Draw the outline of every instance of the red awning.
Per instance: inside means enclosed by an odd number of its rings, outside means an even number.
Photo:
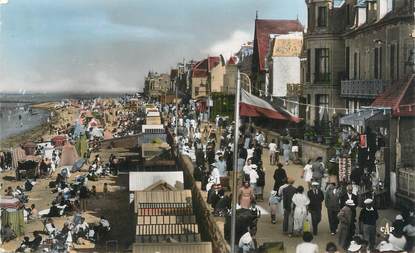
[[[242,89],[241,90],[240,114],[241,116],[256,117],[265,117],[278,120],[284,120],[291,121],[296,123],[301,122],[299,118],[293,115],[292,115],[285,111],[279,111],[266,101],[249,93]]]

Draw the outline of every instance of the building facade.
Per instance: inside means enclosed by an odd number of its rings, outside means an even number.
[[[405,79],[412,67],[406,63],[413,52],[413,38],[409,35],[413,34],[413,18],[409,6],[413,6],[413,0],[306,0],[308,11],[308,29],[304,37],[304,45],[302,55],[301,74],[301,83],[304,84],[307,104],[311,105],[307,110],[307,124],[316,125],[321,121],[323,114],[327,113],[330,119],[338,113],[346,114],[364,106],[370,106],[374,99],[393,83]]]
[[[162,73],[160,74],[156,72],[149,72],[146,78],[145,77],[144,93],[148,96],[154,98],[160,97],[161,95],[165,95],[172,91],[171,88],[171,84],[170,75],[168,74]]]
[[[255,94],[261,96],[268,96],[268,85],[267,72],[270,71],[266,68],[266,64],[267,54],[270,49],[270,42],[269,44],[270,35],[280,35],[287,34],[293,32],[302,32],[304,28],[303,27],[299,20],[272,20],[256,19],[255,22],[254,41],[253,46],[252,65],[252,69],[251,78],[253,88],[252,91]]]

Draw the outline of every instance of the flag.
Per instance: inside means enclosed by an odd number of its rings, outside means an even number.
[[[300,119],[284,111],[280,111],[276,109],[270,104],[266,101],[249,93],[241,88],[240,116],[257,117],[261,116],[273,119],[290,121],[298,123]]]

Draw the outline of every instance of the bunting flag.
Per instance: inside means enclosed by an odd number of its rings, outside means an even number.
[[[280,120],[284,120],[291,121],[297,123],[301,120],[300,119],[290,114],[285,111],[280,111],[276,109],[270,104],[266,101],[260,98],[249,93],[243,89],[241,89],[240,116],[257,117],[261,116],[273,119]]]

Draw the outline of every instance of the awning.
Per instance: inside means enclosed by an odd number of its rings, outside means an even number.
[[[341,118],[340,119],[340,124],[344,125],[357,126],[365,126],[367,120],[377,118],[381,115],[383,111],[382,110],[370,109],[366,109],[361,111],[350,114],[347,115]]]
[[[259,117],[261,116],[273,119],[280,120],[285,120],[294,122],[299,123],[300,119],[282,110],[278,110],[266,101],[249,93],[243,89],[241,91],[240,114],[241,116],[254,117]]]

